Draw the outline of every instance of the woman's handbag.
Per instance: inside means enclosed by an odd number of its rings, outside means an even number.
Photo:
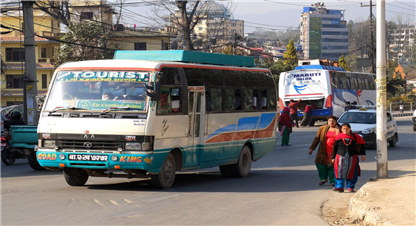
[[[293,132],[292,127],[290,127],[289,126],[288,131],[289,134]]]

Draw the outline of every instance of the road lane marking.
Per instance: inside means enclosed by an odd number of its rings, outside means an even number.
[[[94,198],[93,201],[97,204],[103,207],[105,206],[98,200]]]
[[[133,203],[133,202],[127,199],[123,199],[124,202],[125,200],[125,202],[130,204]]]
[[[110,200],[108,201],[114,205],[118,205],[117,206],[119,205],[116,201],[112,200]]]

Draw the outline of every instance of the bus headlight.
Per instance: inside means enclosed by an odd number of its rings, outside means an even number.
[[[367,134],[374,133],[374,128],[367,128],[368,129],[364,129],[362,132],[362,134]]]
[[[127,145],[126,146],[125,149],[128,150],[141,150],[141,143],[136,142],[132,143],[134,142],[129,142],[125,144]]]
[[[55,146],[56,143],[55,140],[44,140],[44,144],[43,147],[48,148],[55,148],[56,144]]]

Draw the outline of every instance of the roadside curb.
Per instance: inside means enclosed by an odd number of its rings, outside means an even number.
[[[391,223],[389,222],[381,222],[381,218],[378,213],[374,212],[378,209],[373,206],[369,205],[366,204],[368,203],[367,198],[372,195],[367,191],[365,186],[369,183],[367,183],[360,189],[357,192],[350,200],[349,205],[349,215],[352,216],[357,219],[361,220],[367,224],[372,225],[391,225]]]
[[[415,174],[411,173],[402,176],[376,180],[368,182],[361,187],[350,199],[349,204],[348,214],[352,217],[361,221],[366,225],[378,226],[395,225],[414,225],[416,218],[415,213],[414,200],[415,199],[403,194],[414,194],[415,190]]]

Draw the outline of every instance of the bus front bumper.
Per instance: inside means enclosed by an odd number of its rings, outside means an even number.
[[[138,169],[145,170],[151,173],[158,173],[158,169],[154,167],[154,158],[153,154],[133,154],[105,153],[67,152],[43,151],[39,149],[36,153],[37,160],[42,167],[51,168],[69,167],[70,168],[97,169],[113,170]]]

